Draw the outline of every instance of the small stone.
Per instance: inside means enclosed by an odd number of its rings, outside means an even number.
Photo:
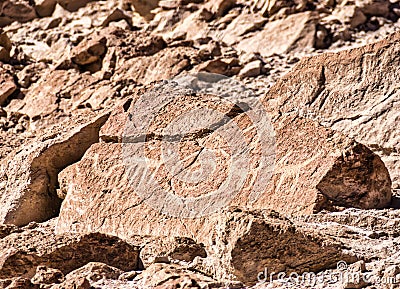
[[[124,13],[124,11],[118,8],[116,8],[104,19],[101,25],[102,27],[106,27],[107,26],[112,22],[120,21],[121,20],[125,20],[129,25],[129,22],[132,22],[130,17]]]
[[[77,10],[82,7],[83,7],[88,3],[92,1],[90,0],[57,0],[57,3],[63,7],[65,9],[72,12]]]
[[[37,284],[49,284],[60,283],[64,281],[64,275],[60,270],[51,268],[47,268],[46,266],[38,266],[36,272],[35,276],[31,279],[32,283]]]
[[[134,278],[139,274],[135,271],[128,271],[130,272],[126,272],[120,275],[118,279],[122,281],[130,281],[134,280]]]
[[[106,37],[95,37],[88,40],[83,40],[77,47],[73,49],[72,54],[72,61],[80,65],[86,65],[94,63],[100,59],[100,57],[104,55],[106,51]]]
[[[39,289],[39,287],[37,284],[33,284],[30,279],[24,278],[19,277],[17,278],[13,278],[11,284],[6,287],[8,289]]]
[[[55,9],[57,2],[56,0],[35,0],[35,9],[37,14],[41,17],[47,17],[52,15]]]
[[[12,44],[11,41],[5,32],[0,28],[0,46],[4,48],[5,48],[6,51],[10,52],[12,48]]]
[[[169,264],[170,262],[170,258],[167,256],[155,256],[157,257],[153,257],[152,260],[149,261],[152,263],[162,263]]]
[[[10,59],[10,55],[9,51],[8,51],[3,47],[0,46],[0,62],[8,62]]]
[[[0,105],[2,105],[11,94],[16,91],[17,87],[12,76],[0,67]],[[0,49],[0,53],[1,55],[1,51]]]
[[[262,64],[263,63],[259,60],[256,60],[245,65],[241,70],[239,74],[239,76],[244,78],[247,77],[255,77],[261,74]]]
[[[78,278],[69,279],[64,282],[60,284],[55,285],[51,288],[56,289],[90,289],[91,287],[90,283],[86,278],[82,277],[76,277]]]
[[[17,21],[23,23],[30,21],[36,18],[37,16],[36,12],[33,6],[29,5],[29,1],[13,0],[11,1],[5,1],[7,2],[2,1],[2,8],[1,10],[3,15],[7,17],[13,21]]]
[[[227,13],[229,9],[231,9],[236,4],[236,0],[213,0],[215,1],[210,1],[205,5],[206,9],[218,17],[220,17]]]
[[[349,266],[348,270],[352,272],[365,272],[366,270],[366,266],[365,261],[361,260],[359,261],[354,263],[350,265]]]
[[[393,11],[396,15],[400,17],[400,9],[398,8],[393,8]]]

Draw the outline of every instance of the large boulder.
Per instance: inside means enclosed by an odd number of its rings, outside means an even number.
[[[79,160],[90,145],[98,141],[100,127],[106,120],[109,115],[105,114],[94,118],[86,123],[72,123],[69,127],[65,121],[64,127],[56,126],[46,134],[39,137],[30,144],[19,150],[11,154],[2,160],[0,170],[0,201],[1,205],[0,214],[0,222],[6,224],[25,225],[33,221],[44,221],[57,215],[62,201],[56,196],[57,176],[58,172],[67,166]]]
[[[57,274],[59,278],[52,278],[63,280],[62,276],[85,265],[90,262],[101,262],[124,271],[129,271],[138,269],[139,259],[139,247],[131,245],[114,236],[110,236],[97,233],[89,234],[76,234],[69,232],[65,234],[57,235],[54,234],[54,224],[56,220],[55,219],[43,224],[37,224],[33,223],[20,232],[14,232],[0,240],[0,279],[15,277],[34,278],[35,283],[48,283],[55,280],[43,280],[51,278],[49,273],[54,270],[61,271],[62,274]],[[43,270],[47,271],[47,273],[42,272],[40,277],[38,273]],[[42,267],[52,268],[51,271]]]
[[[381,157],[389,171],[392,179],[394,188],[400,189],[400,130],[399,126],[400,114],[400,91],[397,84],[400,79],[398,68],[400,64],[400,34],[396,33],[384,40],[359,48],[333,53],[329,53],[303,59],[286,75],[276,83],[266,95],[263,100],[272,115],[279,115],[293,113],[315,120],[324,125],[355,139],[368,147]]]
[[[267,250],[255,251],[251,244],[266,242],[270,244],[286,244],[281,233],[273,233],[283,230],[288,232],[287,240],[297,240],[295,244],[304,244],[304,254],[297,256],[272,269],[294,268],[307,269],[300,264],[306,264],[316,270],[330,266],[343,256],[339,248],[318,247],[330,242],[323,236],[307,239],[299,228],[286,230],[286,220],[275,227],[276,220],[246,212],[250,208],[273,209],[285,214],[306,214],[338,207],[383,208],[391,202],[391,185],[389,175],[381,159],[366,147],[310,120],[293,115],[275,118],[271,123],[275,130],[276,153],[272,150],[274,135],[261,135],[270,129],[267,119],[262,118],[264,127],[259,128],[251,117],[253,110],[247,110],[244,106],[213,95],[197,93],[192,90],[173,89],[176,84],[167,82],[158,86],[117,110],[101,129],[100,136],[103,142],[92,145],[79,162],[68,167],[59,174],[60,196],[64,198],[56,231],[60,233],[71,231],[85,232],[98,231],[130,239],[137,235],[174,236],[193,238],[196,243],[203,243],[213,263],[231,256],[225,267],[220,264],[214,267],[223,269],[215,274],[228,279],[231,273],[242,281],[251,283],[256,281],[258,271],[268,265],[263,263],[274,255]],[[222,207],[231,205],[241,205],[245,211],[221,212]],[[244,223],[230,221],[236,213]],[[232,239],[216,236],[232,232]],[[256,265],[254,259],[256,255],[263,261]],[[275,170],[271,162],[276,154]],[[279,263],[275,258],[268,266]],[[250,266],[242,260],[253,260]],[[153,115],[154,119],[149,124],[147,119]],[[312,246],[312,252],[305,253]],[[315,261],[305,261],[308,257]]]

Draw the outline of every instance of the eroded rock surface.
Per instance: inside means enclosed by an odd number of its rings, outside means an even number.
[[[53,220],[43,225],[37,225],[25,228],[23,232],[12,233],[0,240],[1,246],[0,271],[0,279],[5,279],[11,276],[29,278],[36,276],[41,269],[36,267],[41,266],[59,270],[65,275],[76,269],[80,268],[90,262],[101,262],[111,266],[115,266],[121,270],[129,271],[137,269],[139,257],[139,249],[115,237],[96,233],[83,235],[70,233],[59,235],[54,235],[54,222],[57,220]],[[44,282],[45,277],[42,273],[41,281],[37,277],[33,278],[40,283],[49,283],[49,280]],[[62,275],[56,278],[62,282]]]
[[[400,280],[398,170],[398,34],[372,45],[347,51],[336,51],[376,41],[399,29],[400,3],[394,0],[325,1],[321,0],[116,0],[94,1],[60,0],[2,0],[0,7],[0,201],[0,246],[0,288],[250,288],[396,288],[396,284],[383,284],[382,280]],[[228,84],[227,99],[191,91],[175,91],[173,85],[152,94],[149,102],[143,102],[143,96],[166,80],[174,77],[190,83],[187,73],[216,73],[239,79],[255,92],[240,98]],[[348,272],[373,276],[368,282],[349,280],[308,285],[259,278],[266,270],[302,273],[308,271],[326,275],[344,273],[337,266],[345,261]],[[274,151],[266,154],[263,145],[271,144],[249,116],[261,96],[266,112],[263,121],[275,130]],[[140,158],[147,155],[154,179],[143,187]],[[61,215],[48,223],[23,226],[33,220],[42,221],[58,215],[62,201]],[[155,114],[154,121],[146,128],[146,116]],[[169,148],[176,151],[171,160],[164,156]],[[192,182],[205,172],[210,172],[200,183]],[[128,122],[133,122],[130,138],[126,139]],[[207,196],[201,203],[184,201]],[[208,108],[216,113],[196,112],[200,108]],[[163,96],[169,96],[170,102],[162,103]],[[198,214],[201,218],[181,218]],[[230,175],[232,182],[223,187]]]
[[[389,170],[393,183],[394,188],[399,188],[399,121],[400,113],[399,103],[400,97],[397,85],[399,78],[398,69],[399,59],[398,55],[400,34],[396,33],[386,40],[357,49],[307,58],[297,64],[293,71],[281,79],[267,94],[264,99],[266,106],[271,108],[274,114],[283,114],[294,113],[313,119],[324,125],[351,137],[364,144],[380,156]]]
[[[2,207],[1,212],[1,221],[6,224],[25,225],[33,221],[45,221],[57,215],[62,201],[56,196],[57,176],[58,172],[67,166],[79,160],[86,150],[94,143],[98,141],[98,134],[100,127],[107,119],[107,115],[98,117],[91,121],[85,124],[76,124],[76,129],[71,131],[67,131],[63,133],[55,128],[56,133],[42,136],[40,144],[35,142],[20,151],[15,153],[2,161],[1,168],[1,187],[2,191],[1,198]]]

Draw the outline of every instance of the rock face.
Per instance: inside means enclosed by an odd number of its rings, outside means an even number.
[[[107,120],[107,115],[93,120],[85,124],[77,126],[75,130],[67,132],[64,135],[59,131],[55,134],[46,135],[41,138],[42,142],[39,146],[37,143],[32,144],[25,149],[3,160],[1,164],[1,199],[2,207],[0,215],[2,223],[14,224],[19,226],[27,224],[32,221],[44,221],[52,217],[57,215],[62,200],[57,197],[55,189],[57,182],[57,175],[60,170],[79,159],[90,145],[98,141],[98,132],[101,125]]]
[[[256,206],[270,208],[286,214],[313,213],[333,206],[362,208],[366,209],[387,207],[391,201],[391,181],[387,170],[380,158],[364,145],[345,138],[342,134],[334,133],[331,129],[326,129],[314,122],[293,114],[281,117],[275,124],[277,153],[275,169],[271,182],[271,188],[257,201]]]
[[[398,123],[399,119],[399,33],[365,48],[359,46],[384,38],[399,28],[400,4],[398,0],[105,0],[0,0],[0,288],[104,289],[119,288],[141,289],[152,288],[364,288],[389,289],[380,280],[400,280],[400,223]],[[347,273],[372,276],[368,281],[338,280],[334,283],[323,280],[309,286],[296,280],[280,280],[269,277],[272,272],[288,274],[308,272],[328,276]]]
[[[162,93],[170,93],[180,101],[170,101],[166,105],[142,107],[140,98],[128,109],[120,109],[111,117],[100,134],[103,140],[112,141],[122,139],[121,118],[138,118],[146,125],[145,117],[157,111],[157,117],[146,132],[149,139],[142,143],[144,138],[138,124],[129,132],[129,143],[103,143],[93,144],[80,161],[60,173],[61,194],[66,196],[61,209],[57,233],[72,231],[84,232],[97,231],[110,233],[129,239],[135,235],[182,236],[194,238],[196,242],[205,244],[208,254],[213,243],[206,233],[208,228],[217,227],[223,232],[235,231],[229,244],[236,244],[247,237],[231,228],[226,223],[231,217],[225,216],[219,224],[218,214],[203,218],[182,220],[162,215],[158,210],[171,215],[173,210],[185,217],[187,212],[174,202],[166,203],[162,191],[148,183],[144,186],[146,193],[137,180],[148,178],[136,161],[126,163],[126,158],[140,159],[140,151],[144,145],[157,181],[163,187],[169,185],[175,195],[198,197],[204,191],[214,189],[207,182],[194,185],[184,184],[175,176],[171,177],[167,170],[183,175],[199,165],[196,161],[202,162],[201,148],[196,148],[195,141],[216,152],[217,173],[211,177],[213,184],[222,184],[231,171],[225,155],[236,148],[229,148],[229,138],[224,146],[220,145],[222,140],[217,136],[229,131],[229,121],[212,133],[206,133],[213,127],[192,123],[194,129],[200,125],[199,130],[188,133],[188,138],[183,138],[179,151],[185,158],[184,169],[173,163],[164,162],[165,158],[159,152],[163,137],[172,140],[176,133],[164,131],[164,127],[184,111],[203,106],[215,109],[222,113],[221,117],[229,115],[235,123],[248,134],[249,147],[255,148],[250,152],[250,168],[253,175],[260,174],[260,166],[256,161],[260,159],[260,149],[257,142],[257,131],[251,124],[249,117],[234,104],[220,98],[205,96],[191,92],[184,94],[170,92],[155,87],[154,93],[162,99]],[[388,172],[381,160],[366,147],[312,121],[294,115],[277,118],[273,122],[276,133],[277,160],[271,182],[253,206],[277,210],[285,214],[303,214],[336,207],[347,207],[374,208],[387,206],[391,200],[391,184]],[[244,246],[240,245],[235,253],[228,252],[224,256],[239,255],[237,265],[231,259],[227,264],[232,267],[243,265],[237,272],[218,264],[224,268],[219,274],[233,274],[243,281],[254,282],[257,274],[250,274],[247,268],[255,268],[253,264],[245,267],[242,260],[252,260],[252,257],[242,255]],[[249,179],[229,204],[250,205],[250,197],[253,184]],[[252,240],[262,228],[270,235],[275,229],[261,225],[250,234]],[[281,236],[276,234],[276,240],[267,242],[282,243]],[[258,252],[265,259],[271,254]],[[212,212],[210,207],[204,207],[205,212]],[[219,148],[225,148],[225,154],[220,153]],[[337,256],[325,248],[330,256]],[[309,143],[305,144],[305,134]],[[221,202],[220,196],[214,200]],[[254,248],[249,248],[249,252],[254,252]],[[321,268],[328,265],[324,261]],[[234,141],[239,142],[238,136]],[[138,111],[132,109],[140,107]]]
[[[154,95],[158,95],[159,99],[172,97],[172,101],[149,106],[147,101],[138,100],[125,112],[118,110],[105,125],[100,138],[109,142],[92,145],[79,162],[66,168],[59,177],[61,195],[66,196],[60,214],[59,233],[71,230],[85,231],[90,228],[120,235],[127,231],[133,234],[158,234],[169,230],[173,236],[183,229],[183,236],[191,237],[196,231],[195,227],[188,230],[175,220],[168,220],[159,213],[183,217],[203,216],[214,212],[215,208],[212,204],[251,206],[266,209],[273,209],[286,214],[307,214],[334,207],[383,208],[391,203],[391,183],[388,172],[380,158],[366,147],[312,121],[293,115],[284,116],[273,120],[276,136],[276,161],[271,181],[258,187],[257,178],[265,182],[267,170],[272,170],[274,153],[271,146],[264,147],[268,138],[264,139],[258,127],[253,125],[250,117],[234,104],[223,99],[199,94],[174,92],[170,86],[159,86],[147,94],[152,100]],[[206,122],[195,123],[193,115],[190,127],[185,127],[186,120],[177,117],[193,110],[196,114],[196,109],[216,110],[220,116],[211,114]],[[176,122],[185,133],[177,149],[184,161],[178,161],[173,154],[165,156],[164,149],[175,150],[174,142],[168,140],[178,133],[167,126]],[[206,155],[210,149],[215,155],[216,169],[204,178],[191,180],[192,172],[209,163],[202,163],[212,157]],[[252,148],[248,154],[249,163],[226,156],[241,151],[242,146]],[[230,162],[240,162],[243,169],[240,179]],[[224,185],[233,178],[229,186],[236,188],[231,196],[225,195]],[[183,196],[182,203],[188,197],[199,198],[187,203],[188,208],[193,207],[194,211],[178,205]],[[145,128],[148,115],[156,115],[155,125]],[[234,125],[246,132],[243,144],[238,141],[242,136],[234,129]],[[262,191],[256,200],[252,200],[254,187]],[[145,158],[151,166],[143,168],[140,158]],[[211,199],[204,197],[204,192],[213,192]],[[157,220],[159,226],[151,225],[148,219]],[[130,121],[144,125],[129,127]],[[161,223],[165,220],[166,227]],[[268,167],[268,160],[272,161]]]
[[[268,23],[262,31],[257,33],[252,37],[247,38],[241,41],[237,46],[239,50],[248,52],[259,53],[263,56],[269,56],[275,54],[282,54],[298,49],[312,48],[314,44],[314,36],[316,32],[316,26],[315,17],[310,11],[289,16],[286,19],[278,20]],[[280,36],[275,35],[274,31],[281,31]]]
[[[298,63],[293,71],[280,80],[268,93],[264,99],[266,106],[272,108],[272,113],[277,115],[293,112],[315,120],[324,125],[351,137],[364,144],[381,156],[390,173],[394,188],[399,188],[400,175],[399,136],[399,102],[400,96],[398,87],[399,75],[396,68],[399,64],[400,34],[396,33],[386,40],[357,49],[307,58]],[[307,75],[306,80],[302,75]]]
[[[56,273],[56,269],[60,271],[65,275],[76,269],[80,268],[90,262],[101,262],[112,266],[116,266],[121,270],[129,271],[137,269],[139,253],[139,248],[128,244],[115,237],[95,233],[91,234],[83,235],[74,234],[54,235],[52,221],[45,226],[41,225],[32,229],[28,229],[23,232],[13,233],[0,240],[1,246],[0,271],[0,279],[4,279],[12,276],[16,277],[33,278],[40,283],[56,283],[63,281],[63,277]],[[40,265],[53,269],[51,270],[47,269],[47,274],[40,272],[44,271],[42,267],[36,268]],[[56,278],[58,282],[53,282],[52,278]],[[49,275],[54,276],[49,279]],[[55,274],[48,274],[51,272]]]

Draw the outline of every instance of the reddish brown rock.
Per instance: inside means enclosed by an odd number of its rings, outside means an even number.
[[[265,25],[264,29],[245,39],[239,42],[237,46],[238,50],[250,53],[260,53],[261,55],[266,57],[275,54],[280,54],[287,53],[291,51],[298,51],[312,48],[314,44],[314,38],[316,26],[316,15],[310,12],[304,12],[288,16],[287,18],[270,22]]]
[[[156,8],[157,7],[160,0],[131,0],[129,1],[134,8],[135,11],[147,20],[151,20],[154,16],[154,14],[152,14],[152,10]]]
[[[214,14],[219,17],[223,16],[224,14],[236,4],[236,0],[217,0],[213,1],[208,1],[205,6],[205,8]]]
[[[31,280],[33,284],[49,284],[62,283],[64,280],[64,275],[60,270],[51,268],[47,268],[46,266],[38,266],[36,269],[36,273],[32,278]]]
[[[246,250],[245,239],[251,244],[257,234],[260,239],[271,236],[267,243],[282,244],[281,235],[268,225],[276,221],[260,218],[258,223],[253,221],[252,213],[243,212],[238,220],[249,220],[249,224],[230,222],[232,214],[212,211],[210,204],[224,202],[228,204],[271,209],[287,214],[309,214],[325,208],[346,207],[374,208],[387,206],[391,199],[390,179],[387,170],[380,159],[366,147],[310,120],[293,115],[276,118],[273,123],[276,134],[276,163],[271,180],[257,200],[252,203],[250,198],[254,184],[250,176],[263,177],[260,165],[260,149],[257,136],[258,130],[253,127],[248,115],[233,104],[217,97],[155,88],[154,93],[161,101],[163,93],[170,93],[174,100],[157,106],[138,100],[132,102],[131,109],[124,108],[109,119],[109,123],[117,120],[117,124],[106,124],[103,135],[107,141],[125,140],[119,134],[125,131],[118,126],[123,125],[123,118],[141,119],[129,134],[130,143],[99,143],[91,146],[80,162],[66,168],[59,175],[61,190],[66,197],[62,205],[57,232],[77,231],[86,232],[93,230],[116,235],[130,239],[135,235],[182,236],[193,238],[195,242],[204,244],[210,260],[223,260],[215,268],[225,268],[218,273],[224,279],[229,271],[244,282],[254,282],[260,268],[252,260],[258,256],[261,266],[267,266],[260,260],[268,260],[273,254],[267,250],[256,251],[250,244]],[[205,204],[192,207],[207,213],[198,219],[181,219],[167,216],[188,216],[191,205],[180,205],[180,201],[165,199],[162,189],[171,190],[175,196],[194,198],[221,188],[230,172],[231,166],[227,158],[234,148],[230,146],[229,140],[222,137],[232,122],[220,123],[228,114],[246,135],[243,145],[250,148],[248,176],[238,194],[230,199],[221,194]],[[179,152],[182,156],[182,162],[166,161],[161,155],[160,149],[163,135],[173,143],[173,137],[176,133],[167,133],[163,130],[180,115],[200,107],[207,107],[223,114],[213,121],[222,125],[215,133],[208,132],[207,121],[201,123],[201,117],[194,116],[190,119],[200,121],[200,130],[196,132],[194,123],[183,122],[183,131],[194,130],[179,142]],[[296,233],[296,229],[287,229],[287,238],[305,246],[288,267],[307,270],[302,264],[314,264],[313,271],[332,266],[342,253],[337,247],[318,249],[327,236],[320,236],[316,243],[309,244],[313,238],[300,241],[304,233]],[[208,166],[206,155],[201,151],[206,149],[214,151],[216,170],[205,181],[193,184],[184,181],[185,176],[203,165]],[[138,163],[143,145],[149,159],[149,169],[155,172],[156,186],[151,184],[141,187],[140,179],[146,181],[147,176]],[[147,114],[151,115],[155,109],[158,113],[146,132],[148,139],[143,143],[145,136],[139,133]],[[210,239],[208,233],[221,234],[232,232],[232,240],[228,241]],[[238,261],[230,260],[223,266],[225,256],[238,256]],[[247,233],[239,232],[240,228],[248,228]],[[240,137],[234,137],[236,143],[241,144]],[[133,163],[126,163],[126,158],[131,158]],[[218,250],[228,250],[221,256]],[[309,253],[305,253],[310,246],[314,248]],[[303,258],[313,258],[311,263]],[[286,268],[286,264],[274,269]],[[167,170],[179,173],[169,174]],[[285,220],[280,226],[286,227]],[[243,260],[249,260],[247,266]],[[265,229],[265,236],[260,234]],[[274,259],[269,265],[278,261]]]
[[[304,59],[297,64],[293,70],[275,84],[264,98],[267,107],[271,108],[271,114],[278,115],[293,113],[316,120],[322,124],[353,138],[367,146],[381,157],[389,171],[392,179],[394,188],[399,188],[400,180],[400,159],[399,102],[400,96],[397,84],[400,80],[400,76],[395,68],[400,64],[399,52],[400,48],[400,34],[396,33],[385,40],[363,47],[336,53],[331,53]]]
[[[96,36],[91,39],[83,41],[75,48],[73,49],[72,54],[72,61],[80,65],[87,65],[95,62],[100,60],[102,56],[106,53],[106,37],[96,37]]]
[[[194,260],[197,257],[205,258],[207,255],[203,244],[198,244],[192,238],[176,237],[167,238],[165,237],[152,237],[145,241],[145,245],[143,245],[143,237],[138,237],[137,240],[134,237],[132,242],[135,243],[142,244],[142,249],[140,253],[140,257],[146,269],[151,263],[156,263],[157,259],[163,259],[168,263],[173,260],[177,260],[181,261],[190,262]]]
[[[152,82],[170,78],[177,75],[182,72],[189,69],[196,62],[197,56],[196,50],[193,48],[175,47],[177,48],[168,48],[150,56],[142,56],[124,61],[116,70],[116,75],[111,79],[114,81],[120,81],[124,79],[129,79],[142,84],[148,84]]]
[[[9,74],[6,70],[1,67],[0,68],[0,105],[2,105],[7,99],[17,88],[16,84],[15,84],[13,76]]]
[[[61,284],[59,284],[52,286],[52,289],[88,289],[92,288],[89,281],[86,278],[82,277],[72,276],[69,278]]]
[[[163,111],[157,118],[157,123],[146,132],[148,136],[155,135],[142,144],[141,140],[144,136],[138,132],[129,137],[137,141],[126,143],[100,143],[92,146],[80,162],[65,169],[59,176],[61,194],[66,196],[61,212],[60,227],[63,231],[83,226],[89,223],[107,227],[113,233],[120,234],[117,224],[123,222],[130,223],[140,217],[136,207],[142,207],[141,195],[151,192],[152,201],[170,215],[174,212],[172,208],[161,206],[163,202],[157,203],[157,197],[161,198],[164,189],[180,196],[200,196],[206,192],[218,192],[232,172],[228,156],[231,152],[226,146],[233,148],[224,130],[230,127],[224,125],[218,129],[218,133],[207,134],[208,127],[204,127],[204,133],[193,132],[194,139],[190,138],[182,142],[179,151],[184,157],[182,162],[165,161],[161,148],[169,143],[162,141],[164,127],[185,111],[189,112],[195,107],[209,107],[233,118],[235,123],[249,134],[248,139],[241,145],[250,147],[250,163],[242,166],[248,169],[241,178],[245,183],[234,197],[228,198],[223,194],[216,194],[216,202],[226,201],[226,205],[231,204],[251,205],[250,196],[258,178],[262,181],[265,176],[264,172],[273,167],[263,167],[259,165],[261,145],[253,136],[260,133],[251,123],[249,117],[233,104],[218,98],[211,98],[199,95],[183,95],[167,106],[153,107],[146,103],[132,103],[132,117],[142,119],[151,114],[153,109]],[[390,179],[387,170],[381,160],[366,147],[312,121],[292,115],[280,118],[274,121],[276,136],[276,162],[271,182],[265,184],[254,206],[273,209],[286,214],[299,214],[310,213],[334,206],[367,208],[381,208],[387,206],[391,200]],[[206,181],[190,184],[180,179],[207,160],[207,154],[202,153],[203,147],[215,151],[217,168]],[[123,141],[124,126],[130,121],[129,110],[125,109],[126,113],[116,112],[105,125],[101,134],[104,141]],[[155,172],[158,184],[151,188],[135,180],[148,177],[139,163],[125,163],[132,158],[140,157],[140,150],[147,148],[147,156],[151,161],[150,170]],[[118,213],[114,210],[120,205],[130,211],[118,221],[107,217]],[[143,222],[143,227],[136,226],[137,234],[151,234],[151,225]],[[154,90],[159,99],[161,94],[169,92]],[[200,124],[204,116],[196,115],[191,119],[199,119]],[[183,122],[183,130],[193,130]],[[105,202],[87,202],[99,198]],[[225,133],[225,141],[217,136]],[[171,171],[178,171],[180,175],[170,174]],[[91,167],[89,175],[83,173]],[[221,122],[218,116],[214,122]]]
[[[29,279],[25,278],[17,277],[18,278],[14,278],[2,280],[3,282],[2,281],[3,284],[0,283],[0,286],[3,285],[1,288],[8,289],[37,289],[41,288],[36,284],[33,284]]]
[[[51,134],[45,135],[40,138],[40,142],[34,142],[22,149],[10,155],[1,162],[0,178],[1,182],[1,207],[0,214],[1,222],[6,224],[25,225],[32,221],[44,221],[55,216],[58,212],[61,202],[56,193],[57,176],[58,172],[70,164],[79,160],[89,146],[98,141],[98,134],[100,127],[107,119],[107,115],[102,115],[85,124],[75,125],[74,129],[68,126],[64,127],[64,131],[59,131],[55,134]],[[60,128],[55,126],[55,130]]]
[[[178,265],[172,264],[159,264],[154,264],[147,268],[143,273],[136,277],[137,283],[140,288],[156,288],[160,289],[175,288],[217,288],[224,285],[209,277],[205,276],[200,273],[193,271],[187,269]]]
[[[113,267],[103,263],[97,262],[89,262],[88,264],[71,272],[65,277],[65,281],[69,283],[69,280],[86,279],[91,282],[96,282],[102,279],[107,279],[116,280],[124,271],[120,269]]]
[[[386,0],[357,0],[355,2],[358,8],[359,6],[361,10],[365,15],[372,16],[378,16],[387,17],[390,11],[389,9],[390,7],[391,2]]]
[[[347,5],[349,6],[344,6],[340,7],[333,12],[332,15],[330,15],[324,19],[323,18],[323,22],[328,23],[333,23],[338,21],[344,25],[349,25],[351,29],[352,28],[355,28],[362,24],[364,24],[367,20],[367,18],[360,8],[354,5]]]
[[[56,3],[57,5],[57,0],[35,0],[35,8],[36,12],[40,17],[44,17],[51,16],[53,13],[55,9]]]
[[[6,33],[5,34],[1,28],[0,29],[0,62],[8,62],[10,59],[10,51],[11,53],[12,44],[9,38]]]
[[[17,0],[5,0],[7,1],[2,1],[2,17],[0,17],[1,18],[8,18],[10,22],[14,21],[23,22],[27,22],[37,17],[35,10],[33,6],[29,5],[29,1]]]
[[[69,11],[75,11],[82,7],[83,7],[88,3],[92,1],[90,0],[57,0],[58,5],[59,4],[65,9]]]
[[[139,248],[131,245],[123,241],[116,237],[95,233],[82,235],[71,233],[56,235],[54,233],[54,222],[57,220],[53,220],[44,224],[38,224],[32,228],[27,227],[21,232],[11,234],[0,240],[1,247],[0,264],[0,279],[8,278],[11,276],[16,277],[33,278],[34,281],[43,284],[50,284],[50,282],[58,283],[64,279],[59,273],[59,270],[65,275],[81,267],[88,268],[98,268],[99,266],[85,265],[91,262],[100,262],[116,268],[112,268],[115,277],[120,270],[129,271],[136,270],[139,263]],[[42,270],[44,266],[54,269],[44,271]],[[104,265],[100,267],[108,267]]]
[[[216,58],[216,59],[205,62],[200,65],[197,69],[198,71],[202,71],[212,73],[220,74],[230,76],[236,75],[240,70],[241,68],[238,59],[234,58]]]

